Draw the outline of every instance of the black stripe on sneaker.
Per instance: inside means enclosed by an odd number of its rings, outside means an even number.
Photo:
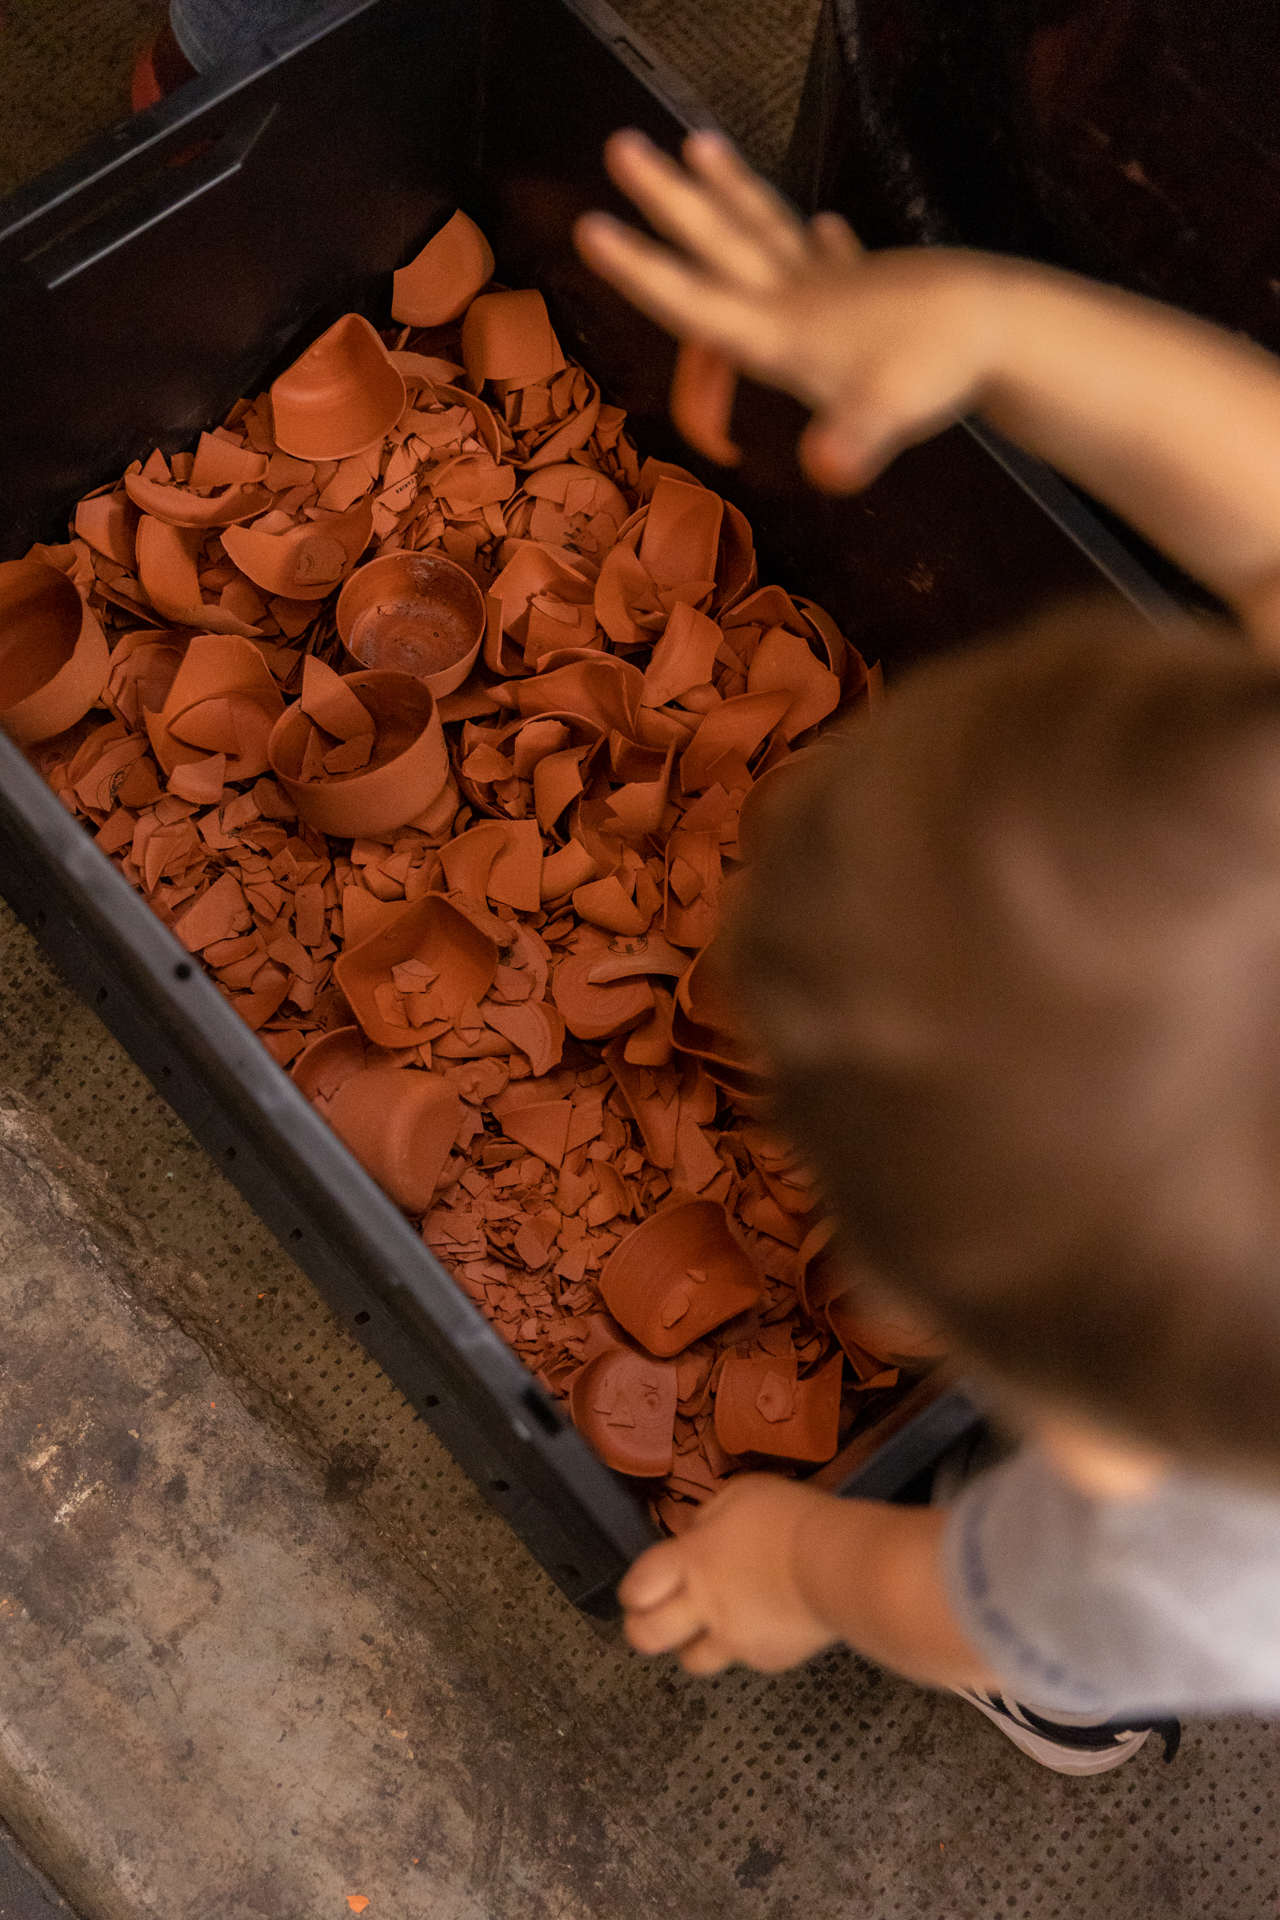
[[[1181,1738],[1181,1723],[1175,1719],[1103,1722],[1081,1727],[1063,1724],[1039,1715],[1022,1703],[1014,1703],[1016,1715],[999,1696],[987,1696],[1012,1719],[1019,1720],[1033,1731],[1065,1747],[1081,1751],[1102,1752],[1139,1731],[1156,1731],[1163,1741],[1165,1763],[1171,1762],[1179,1749]]]

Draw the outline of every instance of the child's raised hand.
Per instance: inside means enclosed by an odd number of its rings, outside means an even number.
[[[902,447],[930,436],[973,402],[995,357],[999,319],[998,268],[978,255],[914,250],[865,255],[843,218],[823,213],[805,225],[719,134],[703,131],[688,135],[682,168],[636,131],[614,134],[604,150],[609,173],[659,231],[684,250],[679,254],[601,213],[585,215],[576,226],[576,243],[587,262],[643,310],[679,336],[716,349],[735,367],[792,393],[816,414],[801,443],[801,457],[816,482],[834,491],[864,486]]]
[[[691,1673],[710,1674],[737,1660],[765,1672],[777,1672],[811,1656],[838,1637],[814,1612],[802,1593],[796,1569],[803,1564],[802,1532],[831,1498],[801,1484],[766,1475],[738,1475],[700,1514],[689,1532],[651,1548],[634,1565],[619,1586],[629,1640],[638,1651],[648,1654],[679,1650],[682,1663]]]

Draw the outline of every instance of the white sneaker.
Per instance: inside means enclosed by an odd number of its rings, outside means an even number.
[[[1100,1774],[1122,1765],[1144,1745],[1153,1729],[1164,1739],[1166,1763],[1175,1757],[1182,1733],[1177,1720],[1139,1721],[1132,1725],[1121,1722],[1092,1722],[1073,1716],[1049,1718],[1024,1705],[1007,1701],[1000,1695],[954,1688],[950,1689],[980,1711],[1023,1752],[1046,1768],[1062,1774],[1077,1776]]]

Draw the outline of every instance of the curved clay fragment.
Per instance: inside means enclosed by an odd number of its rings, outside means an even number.
[[[838,1351],[810,1376],[798,1379],[796,1359],[782,1360],[772,1355],[747,1354],[735,1349],[727,1355],[715,1395],[715,1427],[717,1440],[727,1453],[738,1455],[751,1453],[817,1464],[830,1460],[837,1451],[843,1354]]]
[[[279,533],[266,531],[256,526],[227,526],[221,538],[228,557],[250,580],[270,594],[301,601],[325,598],[347,576],[367,546],[373,530],[372,508],[366,500],[339,514],[325,514]]]
[[[286,452],[309,461],[339,460],[357,453],[383,437],[396,422],[405,406],[405,385],[376,332],[360,314],[348,313],[326,330],[272,385],[271,395],[276,443]]]
[[[393,274],[392,317],[414,327],[434,328],[458,320],[494,273],[494,255],[483,232],[460,208],[407,265]]]
[[[259,630],[226,608],[206,602],[202,596],[197,559],[204,537],[199,529],[178,528],[144,513],[139,521],[135,537],[139,582],[150,604],[169,621],[204,632],[253,638]]]
[[[731,1230],[725,1209],[719,1202],[699,1198],[674,1202],[658,1211],[624,1238],[610,1256],[600,1278],[600,1293],[617,1322],[650,1352],[660,1357],[674,1356],[718,1326],[758,1303],[765,1278]]]
[[[124,484],[128,496],[140,510],[170,525],[189,528],[221,528],[249,519],[270,509],[273,503],[273,494],[262,485],[231,485],[216,494],[204,496],[185,487],[153,481],[140,474],[126,474]]]
[[[672,422],[691,446],[726,468],[740,463],[742,456],[740,447],[732,440],[728,430],[737,388],[738,373],[719,351],[702,342],[686,338],[678,346],[669,399]]]
[[[438,1075],[392,1064],[370,1066],[343,1082],[323,1111],[337,1135],[395,1203],[410,1213],[421,1214],[429,1205],[450,1153],[462,1114],[462,1101],[456,1090]]]
[[[483,294],[470,304],[462,328],[462,351],[469,376],[477,386],[491,380],[524,384],[549,378],[564,364],[542,295],[534,289]]]
[[[283,699],[256,646],[240,637],[209,634],[193,637],[159,714],[144,709],[143,717],[155,757],[166,775],[214,756],[225,756],[225,780],[254,779],[267,770],[270,733],[283,711]]]
[[[340,677],[317,660],[310,660],[301,699],[281,716],[269,740],[269,765],[305,821],[322,832],[349,838],[387,833],[423,817],[445,791],[449,780],[448,754],[434,700],[423,683],[403,673],[371,671]]]
[[[377,1044],[394,1050],[414,1046],[429,1031],[455,1022],[468,1004],[478,1005],[492,985],[498,962],[498,948],[471,920],[442,895],[432,894],[402,908],[387,926],[356,947],[348,947],[335,964],[334,975],[366,1035]],[[394,972],[412,962],[421,963],[416,982],[397,987]]]
[[[101,628],[67,575],[39,560],[0,562],[0,726],[18,746],[56,737],[79,720],[102,695],[109,671],[109,650]]]
[[[485,597],[470,574],[442,554],[400,552],[373,559],[351,573],[339,596],[336,613],[339,636],[348,652],[363,668],[400,670],[420,678],[438,700],[462,685],[476,662],[485,633],[486,617]]]
[[[570,1406],[574,1424],[602,1460],[617,1471],[637,1477],[656,1478],[671,1472],[677,1396],[677,1368],[626,1347],[617,1347],[595,1356],[574,1377],[570,1386]]]

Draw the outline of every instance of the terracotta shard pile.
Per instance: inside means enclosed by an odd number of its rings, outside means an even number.
[[[0,569],[0,721],[394,1201],[420,1219],[423,1238],[610,1465],[644,1483],[661,1523],[676,1530],[745,1462],[804,1472],[830,1456],[897,1378],[891,1356],[849,1305],[805,1171],[760,1121],[762,1086],[708,947],[764,797],[831,718],[871,698],[865,663],[817,606],[757,581],[751,531],[740,512],[682,469],[638,457],[619,410],[562,353],[540,295],[485,286],[493,256],[462,215],[397,277],[396,312],[445,324],[381,337],[356,314],[338,321],[281,378],[180,454],[153,454],[77,505],[68,542]]]

